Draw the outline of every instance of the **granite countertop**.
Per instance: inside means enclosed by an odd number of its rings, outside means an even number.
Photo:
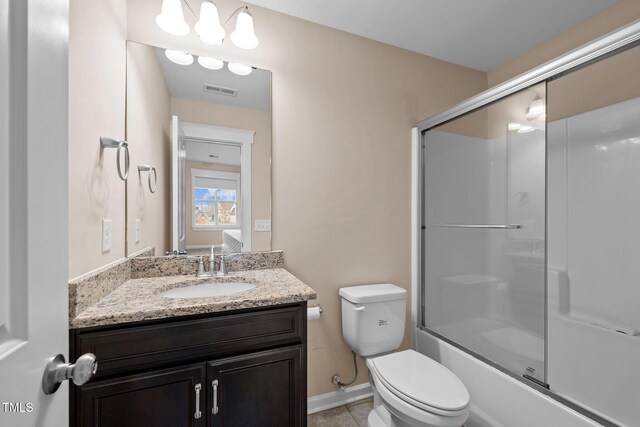
[[[192,275],[187,275],[131,279],[127,281],[113,291],[82,311],[75,317],[70,320],[70,328],[82,328],[140,321],[261,307],[305,301],[316,298],[316,292],[283,268],[248,270],[232,272],[222,278],[196,278]],[[253,289],[229,296],[182,299],[165,298],[159,295],[167,290],[202,283],[207,281],[228,282],[244,282],[256,285]]]

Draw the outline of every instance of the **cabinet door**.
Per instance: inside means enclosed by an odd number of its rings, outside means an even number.
[[[303,345],[288,347],[219,360],[208,363],[209,408],[210,427],[245,427],[249,426],[272,427],[297,427],[306,425],[306,379],[303,369]]]
[[[205,378],[205,364],[199,364],[91,383],[79,388],[76,403],[76,425],[86,427],[138,427],[142,426],[159,427],[204,426],[206,417]]]

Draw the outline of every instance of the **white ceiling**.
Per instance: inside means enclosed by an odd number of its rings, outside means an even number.
[[[271,111],[271,71],[255,68],[249,76],[239,76],[229,71],[226,64],[221,70],[208,70],[199,65],[196,54],[192,64],[187,66],[175,64],[166,58],[164,49],[155,47],[156,54],[170,94],[173,97],[228,105],[237,107],[254,109],[266,111]],[[239,90],[236,96],[221,95],[204,91],[203,87],[204,83]]]
[[[482,71],[490,71],[536,47],[565,31],[609,8],[621,0],[393,0],[245,0],[250,3],[330,27]]]

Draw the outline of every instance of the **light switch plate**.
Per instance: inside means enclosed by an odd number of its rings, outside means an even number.
[[[140,219],[136,219],[135,224],[135,243],[140,243],[142,236],[141,224],[141,220]]]
[[[112,220],[108,219],[103,219],[102,224],[102,253],[109,252],[111,248],[111,244],[112,232],[111,233]]]
[[[255,231],[258,232],[270,232],[271,230],[271,221],[269,220],[256,220],[255,223]]]

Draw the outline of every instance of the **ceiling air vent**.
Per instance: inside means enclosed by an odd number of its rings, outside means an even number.
[[[210,93],[221,95],[232,96],[234,97],[237,96],[238,90],[236,89],[223,87],[215,85],[204,83],[203,84],[203,88],[205,92]]]

